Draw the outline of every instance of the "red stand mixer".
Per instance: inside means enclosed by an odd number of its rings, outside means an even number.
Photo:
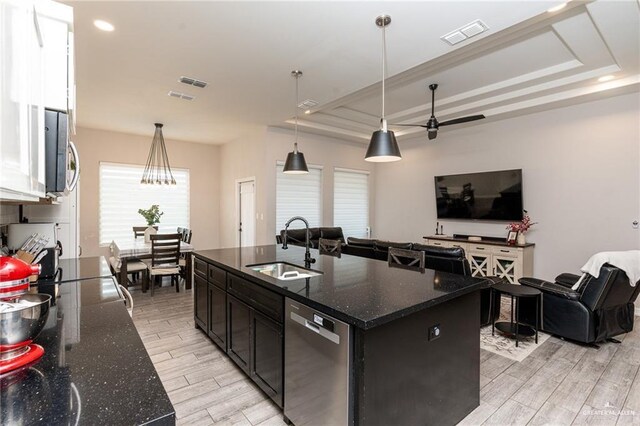
[[[40,265],[30,265],[19,259],[5,256],[0,256],[0,375],[14,370],[31,363],[41,357],[44,353],[44,349],[39,345],[32,343],[43,328],[48,316],[51,296],[42,294],[28,294],[30,280],[30,276],[40,274]]]

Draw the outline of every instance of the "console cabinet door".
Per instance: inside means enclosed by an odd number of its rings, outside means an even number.
[[[207,316],[208,306],[208,284],[206,280],[195,273],[193,276],[194,280],[194,319],[197,325],[205,332],[208,330]]]
[[[252,379],[257,383],[262,390],[266,393],[281,407],[283,406],[283,332],[282,325],[275,322],[258,312],[254,310],[252,318],[252,330],[253,328],[251,375]]]
[[[251,308],[234,297],[227,294],[228,352],[229,357],[244,371],[250,375],[251,337]]]
[[[227,304],[226,297],[226,292],[215,285],[209,282],[208,287],[209,296],[208,327],[208,335],[220,348],[226,351],[226,337],[227,331],[226,326],[227,322],[226,311]]]

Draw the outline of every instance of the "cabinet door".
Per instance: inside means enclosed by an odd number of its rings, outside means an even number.
[[[251,308],[231,295],[227,295],[227,319],[228,331],[227,335],[228,339],[228,355],[238,366],[248,374],[250,374],[251,336]]]
[[[493,262],[492,263],[493,275],[502,278],[506,279],[509,283],[514,284],[518,284],[517,280],[521,275],[518,270],[519,266],[517,257],[507,256],[502,256],[494,254],[492,257]]]
[[[227,322],[226,317],[226,308],[227,304],[226,297],[226,292],[213,284],[209,283],[208,286],[209,301],[208,320],[208,335],[216,344],[226,352],[226,335],[227,331],[226,326]]]
[[[253,379],[260,387],[267,394],[281,407],[283,406],[283,333],[281,325],[271,320],[257,311],[253,311],[252,325],[253,329],[253,346],[251,371],[251,375]]]
[[[208,294],[208,284],[206,280],[195,274],[194,275],[194,319],[197,325],[205,332],[208,330],[207,325]]]
[[[471,268],[472,276],[477,277],[484,277],[488,276],[493,275],[492,268],[491,253],[477,252],[470,251],[466,253]]]

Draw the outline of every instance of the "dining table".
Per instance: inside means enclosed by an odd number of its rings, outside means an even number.
[[[127,261],[136,260],[150,259],[152,255],[152,247],[151,242],[145,242],[144,238],[132,238],[130,239],[123,239],[113,240],[110,246],[112,253],[116,260],[119,271],[118,281],[121,283],[128,283],[127,272]],[[192,285],[192,262],[191,253],[195,250],[191,244],[181,241],[180,246],[180,254],[185,253],[185,289],[191,289]]]

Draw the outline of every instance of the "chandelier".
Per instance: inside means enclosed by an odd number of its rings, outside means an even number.
[[[157,184],[176,185],[176,181],[172,174],[166,149],[162,131],[163,123],[155,123],[155,131],[145,168],[140,184]]]

